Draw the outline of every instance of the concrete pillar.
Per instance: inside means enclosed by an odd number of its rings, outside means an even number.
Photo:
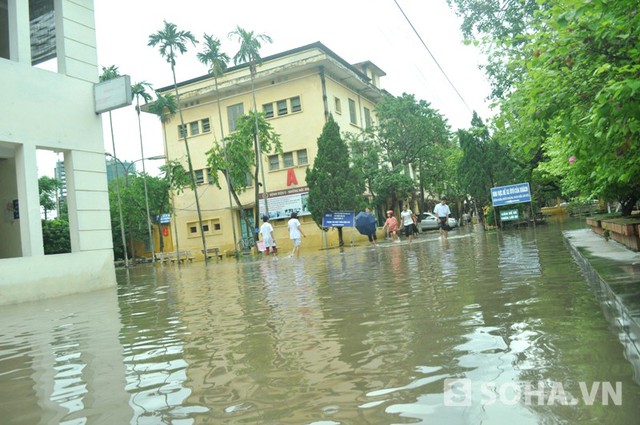
[[[19,145],[16,151],[16,173],[19,204],[19,216],[22,248],[22,256],[40,256],[44,255],[44,251],[40,210],[40,206],[37,167],[36,149],[34,145]]]
[[[29,10],[29,2],[22,0],[8,0],[8,17],[9,24],[10,58],[12,61],[21,62],[31,66],[31,46],[30,33]]]

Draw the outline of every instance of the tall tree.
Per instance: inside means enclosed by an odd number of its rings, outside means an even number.
[[[213,76],[214,80],[218,113],[218,117],[220,129],[220,138],[222,145],[224,160],[227,166],[224,174],[227,179],[229,209],[231,218],[232,230],[234,242],[234,252],[237,248],[237,241],[235,224],[235,220],[233,216],[231,193],[231,183],[229,180],[230,173],[228,167],[229,161],[228,161],[224,131],[221,109],[219,88],[218,83],[218,78],[222,76],[226,70],[230,59],[226,53],[220,51],[221,43],[219,39],[205,33],[204,36],[204,50],[196,55],[201,62],[209,67],[209,73]],[[242,213],[245,211],[241,208]]]
[[[258,175],[261,174],[262,180],[263,195],[265,202],[265,211],[267,215],[269,214],[268,203],[268,193],[265,180],[264,169],[261,165],[262,160],[261,145],[259,137],[260,132],[258,128],[258,113],[255,92],[255,79],[257,71],[257,65],[261,63],[260,49],[263,41],[271,44],[272,40],[268,35],[262,34],[256,34],[252,31],[248,31],[237,25],[236,30],[229,33],[229,37],[236,38],[240,43],[240,48],[233,58],[235,65],[240,64],[247,63],[250,69],[250,73],[254,115],[255,121],[255,133],[256,137],[254,147],[256,153],[255,160],[255,175],[256,187],[258,180]],[[255,206],[258,206],[258,191],[256,190]],[[258,217],[257,211],[255,216]]]
[[[481,208],[478,211],[480,221],[485,225],[482,207],[490,204],[490,196],[491,188],[498,184],[511,183],[507,181],[499,181],[499,177],[503,155],[499,145],[492,139],[488,129],[475,112],[471,122],[471,128],[467,130],[459,129],[457,134],[462,154],[457,167],[458,180],[462,190],[468,194],[476,206]]]
[[[171,67],[175,95],[178,106],[178,112],[180,119],[180,125],[185,146],[188,166],[191,177],[191,188],[194,194],[202,243],[203,252],[206,253],[207,249],[205,233],[203,227],[202,216],[197,188],[189,146],[187,133],[181,106],[175,71],[176,59],[176,55],[186,53],[187,49],[187,42],[194,45],[198,42],[190,31],[179,31],[176,25],[168,22],[165,19],[163,29],[149,36],[148,45],[152,47],[159,46],[160,55],[165,58]],[[205,263],[208,263],[208,256],[204,255]]]
[[[119,224],[121,236],[121,240],[123,249],[123,255],[126,267],[129,267],[129,260],[127,250],[126,238],[124,224],[124,220],[122,212],[122,205],[120,193],[120,189],[118,175],[118,168],[116,165],[115,170],[115,175],[118,210],[119,212]],[[118,69],[114,64],[108,67],[102,67],[102,73],[99,78],[100,83],[109,80],[120,77]],[[113,123],[111,111],[109,111],[109,120],[112,145],[113,157],[117,157],[114,132],[113,127]],[[114,247],[118,244],[114,243]]]
[[[365,189],[363,176],[352,167],[348,147],[340,135],[340,128],[331,115],[324,126],[321,134],[317,140],[318,150],[313,166],[306,170],[306,181],[309,188],[309,197],[308,202],[310,211],[316,224],[321,228],[323,212],[346,211],[360,210],[365,204],[363,194]],[[338,228],[340,246],[344,245],[342,228]]]
[[[212,169],[211,178],[219,189],[218,171],[223,174],[229,184],[229,187],[239,209],[242,217],[248,228],[253,228],[246,217],[238,195],[248,188],[248,181],[247,177],[255,166],[256,152],[254,148],[256,140],[260,141],[261,151],[268,153],[275,152],[282,154],[280,137],[265,119],[262,113],[257,114],[251,112],[247,115],[243,115],[238,119],[236,131],[227,138],[226,145],[226,150],[217,145],[208,151],[208,166]],[[259,187],[257,173],[253,173],[253,179],[254,195],[256,199],[256,205],[258,205]],[[254,213],[254,223],[259,223],[259,210],[256,206]],[[255,121],[258,122],[259,137],[256,133]],[[257,234],[253,236],[257,239]]]
[[[152,96],[147,92],[147,89],[151,89],[151,85],[145,81],[142,81],[132,85],[131,91],[136,101],[136,108],[139,134],[141,158],[142,167],[143,171],[142,174],[145,196],[145,201],[147,216],[147,224],[148,236],[152,257],[152,262],[155,263],[155,251],[154,240],[152,232],[151,216],[149,210],[148,191],[146,179],[147,174],[146,173],[145,159],[140,114],[141,111],[140,106],[140,99],[142,98],[146,104],[147,103],[152,100]]]
[[[40,205],[44,212],[44,220],[48,220],[48,211],[52,211],[57,209],[57,204],[56,200],[59,191],[62,186],[62,182],[60,180],[46,176],[41,176],[38,180],[40,199]]]
[[[394,210],[398,199],[402,199],[407,195],[400,192],[409,189],[409,185],[416,186],[409,180],[394,174],[411,174],[411,169],[419,175],[420,206],[424,211],[424,190],[427,183],[431,192],[437,189],[442,190],[442,186],[447,183],[442,179],[445,169],[444,153],[450,146],[450,130],[446,119],[426,101],[416,99],[414,95],[404,93],[400,96],[385,96],[376,107],[379,124],[375,129],[383,160],[392,173],[381,173],[377,179],[378,186],[391,195]],[[394,183],[401,184],[396,192],[391,191]],[[407,196],[413,197],[415,192],[413,190]]]
[[[177,103],[175,98],[172,94],[168,93],[165,95],[155,91],[156,96],[156,100],[149,105],[149,112],[157,115],[163,125],[163,136],[164,150],[166,158],[165,169],[165,177],[170,181],[172,180],[170,172],[171,168],[168,165],[169,154],[167,141],[166,128],[164,124],[168,123],[177,111]],[[175,247],[177,252],[179,252],[178,232],[175,207],[175,201],[174,190],[171,190],[169,196],[171,204],[171,215],[174,226]],[[159,235],[160,245],[160,252],[164,252],[164,242],[161,234]]]

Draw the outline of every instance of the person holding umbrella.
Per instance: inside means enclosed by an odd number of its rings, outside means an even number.
[[[364,212],[358,213],[355,218],[355,226],[358,231],[362,234],[367,236],[370,242],[373,246],[377,245],[376,225],[376,221],[375,217],[371,211],[371,209],[367,207]]]

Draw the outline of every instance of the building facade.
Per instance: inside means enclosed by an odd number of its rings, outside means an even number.
[[[116,286],[112,245],[101,119],[95,112],[94,85],[98,80],[93,0],[0,0],[0,78],[3,90],[0,109],[0,199],[4,210],[0,225],[0,304],[8,304]],[[38,149],[63,153],[72,252],[68,254],[44,255],[39,197],[37,158]],[[53,70],[40,66],[47,61]]]
[[[187,169],[183,135],[186,131],[196,180],[207,246],[230,252],[234,250],[233,228],[235,227],[237,249],[246,250],[252,247],[253,233],[260,223],[254,223],[254,208],[259,208],[261,217],[265,211],[263,199],[255,206],[254,186],[238,196],[251,222],[251,227],[241,220],[238,205],[229,202],[228,189],[224,177],[220,175],[220,189],[211,183],[206,152],[235,130],[236,119],[253,110],[253,85],[257,108],[280,136],[283,154],[263,153],[261,162],[264,172],[266,189],[269,212],[279,250],[289,250],[291,246],[286,225],[292,211],[297,211],[306,235],[305,244],[317,248],[337,244],[337,232],[321,232],[306,208],[308,189],[305,181],[306,169],[312,165],[317,152],[317,140],[330,113],[343,131],[359,132],[375,123],[374,109],[383,94],[379,84],[384,72],[370,62],[351,65],[319,42],[263,58],[252,83],[248,64],[231,67],[218,80],[218,93],[212,76],[207,75],[178,84],[185,127],[182,129],[178,113],[163,122],[166,139],[166,158],[181,161]],[[187,189],[175,196],[175,216],[179,248],[201,253],[202,244],[193,191]],[[160,89],[162,94],[174,93],[173,86]],[[356,231],[345,239],[361,237]]]

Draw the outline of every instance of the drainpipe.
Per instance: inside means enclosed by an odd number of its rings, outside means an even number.
[[[328,100],[326,87],[326,83],[324,67],[320,65],[320,74],[319,72],[321,82],[324,112],[325,124],[328,120],[329,114]]]

